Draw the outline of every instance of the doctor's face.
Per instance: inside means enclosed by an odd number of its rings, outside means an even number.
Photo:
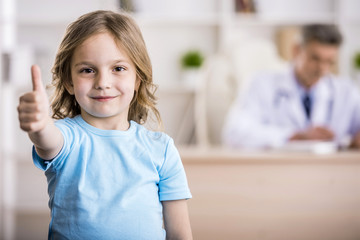
[[[320,43],[316,41],[312,41],[303,45],[298,46],[295,52],[295,73],[298,79],[302,85],[306,88],[310,88],[317,83],[319,79],[330,72],[334,65],[336,61],[338,53],[338,46]]]

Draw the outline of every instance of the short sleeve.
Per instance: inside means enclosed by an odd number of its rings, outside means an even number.
[[[192,197],[191,193],[189,189],[184,168],[179,154],[176,148],[172,139],[171,138],[168,142],[165,153],[165,157],[164,162],[159,172],[160,179],[159,184],[159,193],[160,201],[188,199]]]
[[[69,143],[73,142],[74,135],[74,131],[70,125],[64,120],[60,120],[56,122],[55,123],[56,127],[60,130],[63,136],[64,140],[64,142],[62,148],[56,157],[55,157],[51,160],[45,160],[40,157],[37,153],[34,145],[32,151],[32,156],[34,164],[37,167],[41,170],[46,171],[50,168],[55,169],[59,167],[62,163],[63,159],[64,160],[71,150],[70,148],[71,144]]]

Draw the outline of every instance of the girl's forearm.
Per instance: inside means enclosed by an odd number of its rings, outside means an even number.
[[[63,137],[60,131],[55,125],[52,119],[49,116],[48,122],[45,127],[41,130],[37,132],[29,132],[28,134],[35,147],[37,154],[42,158],[48,160],[52,159],[58,154],[61,149],[63,145]]]

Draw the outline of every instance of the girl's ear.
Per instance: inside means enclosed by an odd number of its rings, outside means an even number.
[[[65,84],[64,83],[66,89],[70,95],[74,95],[74,88],[72,82],[72,80],[68,81],[66,81]]]

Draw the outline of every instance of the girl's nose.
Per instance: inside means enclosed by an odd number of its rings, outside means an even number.
[[[94,85],[95,89],[101,89],[99,90],[111,88],[111,80],[110,76],[107,75],[109,74],[99,72],[96,77]]]

